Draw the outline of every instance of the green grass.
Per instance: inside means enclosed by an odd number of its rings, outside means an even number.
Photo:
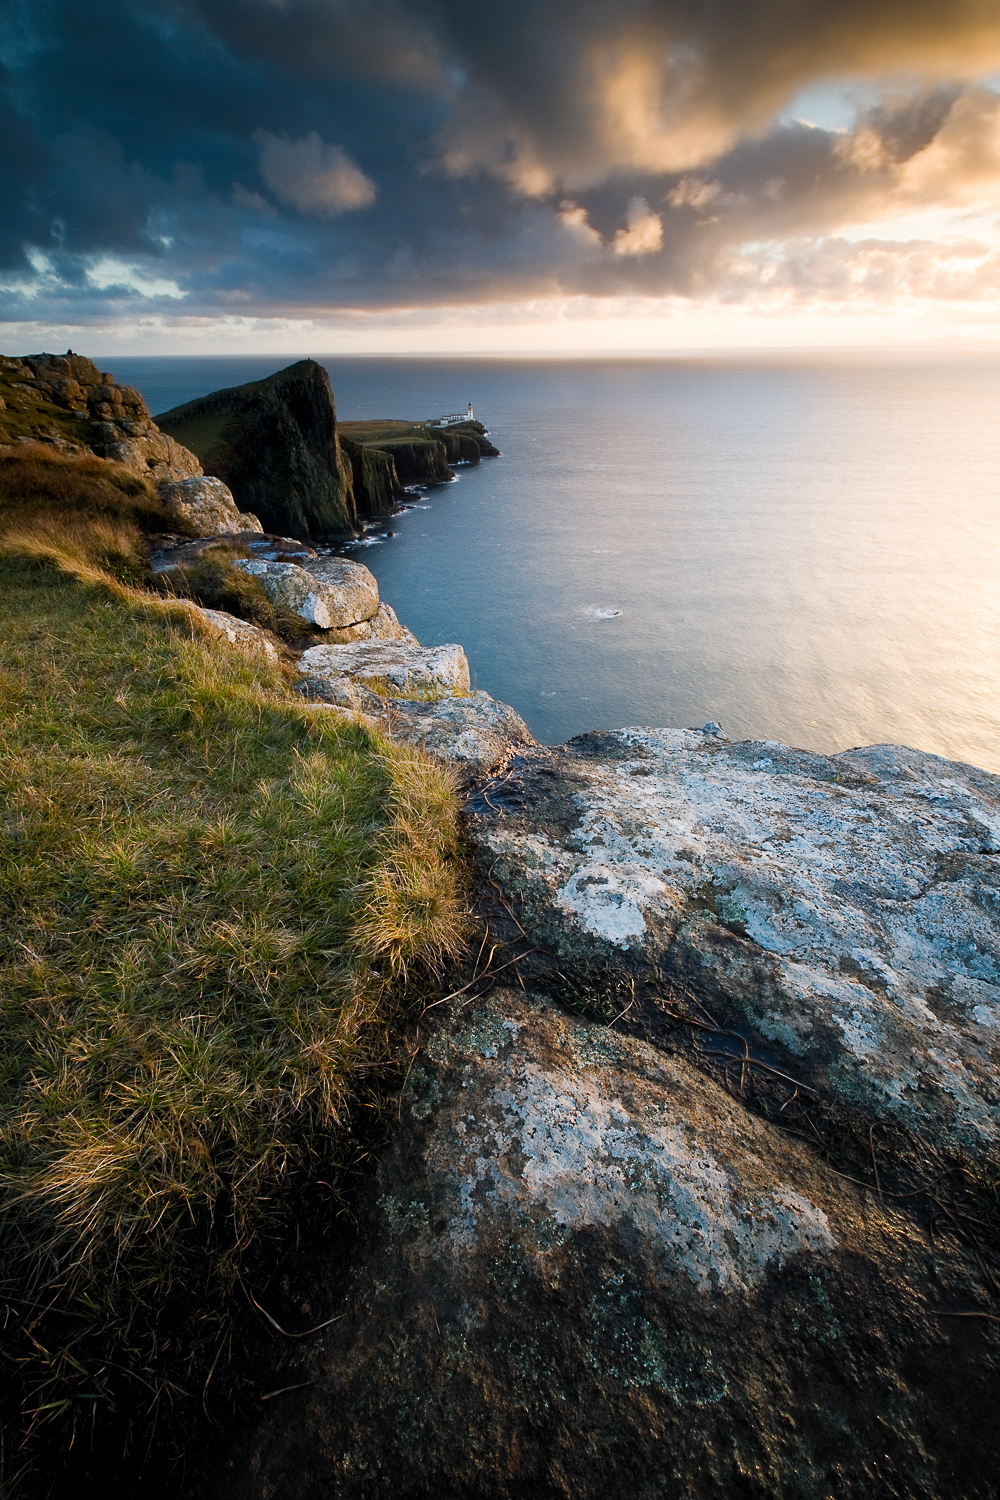
[[[360,443],[378,446],[385,441],[393,439],[403,439],[428,438],[430,434],[425,423],[390,419],[372,419],[373,420],[338,421],[338,430],[340,434]]]
[[[9,1312],[5,1348],[9,1422],[33,1443],[55,1418],[58,1442],[127,1394],[199,1392],[230,1315],[232,1293],[270,1237],[280,1234],[305,1183],[333,1183],[351,1151],[352,1120],[378,1085],[408,1001],[405,983],[429,975],[462,945],[464,927],[454,789],[447,775],[419,755],[294,695],[280,668],[198,633],[189,610],[116,581],[95,559],[101,548],[78,516],[59,531],[51,509],[44,527],[20,515],[0,535],[0,625],[5,645],[0,691],[0,1284]]]
[[[153,586],[164,595],[191,599],[206,607],[226,612],[271,631],[285,640],[295,640],[316,632],[298,616],[275,605],[267,596],[261,579],[233,566],[234,559],[251,555],[247,549],[220,543],[208,549],[192,565],[172,568],[154,577]],[[330,632],[322,632],[324,640],[330,638]]]
[[[208,473],[228,470],[238,458],[231,445],[231,441],[238,440],[243,425],[240,418],[227,413],[213,413],[173,425],[167,424],[161,429],[196,455]]]

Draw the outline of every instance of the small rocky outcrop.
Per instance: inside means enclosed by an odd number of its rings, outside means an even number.
[[[261,381],[215,392],[158,416],[160,427],[196,451],[205,471],[225,481],[242,509],[256,514],[269,532],[323,540],[348,538],[359,531],[351,468],[341,450],[333,395],[326,370],[314,360],[303,360]]]
[[[64,356],[45,354],[0,359],[0,384],[4,392],[3,403],[6,416],[0,424],[0,441],[27,439],[52,443],[62,451],[83,453],[89,450],[155,482],[183,480],[202,473],[197,456],[158,428],[138,390],[115,382],[111,372],[101,372],[91,360],[69,352]]]
[[[418,646],[412,638],[408,640],[360,642],[352,645],[317,645],[305,651],[300,660],[304,690],[329,702],[352,708],[366,708],[366,691],[386,697],[409,697],[440,698],[470,692],[469,664],[462,647],[454,643],[430,648]]]
[[[201,537],[214,537],[224,534],[262,532],[263,528],[256,515],[239,512],[230,490],[220,479],[209,476],[199,476],[160,484],[159,493],[168,510],[177,516]]]
[[[283,610],[297,616],[303,624],[324,630],[329,641],[345,645],[357,641],[414,639],[400,625],[390,607],[380,603],[376,579],[363,565],[342,559],[293,556],[288,551],[272,559],[259,546],[250,549],[254,555],[247,559],[235,559],[232,566],[258,578],[271,602]]]
[[[382,1161],[349,1269],[316,1267],[308,1321],[336,1320],[308,1339],[281,1342],[280,1364],[259,1373],[269,1400],[259,1424],[202,1488],[216,1500],[334,1496],[341,1500],[535,1497],[539,1500],[707,1500],[740,1495],[815,1500],[921,1496],[995,1500],[997,1345],[987,1324],[939,1315],[962,1306],[975,1261],[954,1248],[933,1254],[905,1205],[838,1178],[796,1137],[740,1108],[732,1095],[684,1061],[520,991],[498,989],[433,1013],[417,1037],[396,1130]]]
[[[765,1061],[855,1122],[899,1129],[938,1152],[963,1153],[983,1163],[996,1158],[1000,1126],[1000,777],[901,747],[876,746],[828,757],[765,742],[728,743],[711,732],[629,729],[527,751],[508,779],[473,805],[470,836],[534,943],[577,970],[617,967],[691,990]]]
[[[474,785],[506,768],[514,757],[535,742],[523,720],[512,708],[479,689],[462,696],[444,698],[436,702],[393,699],[389,704],[390,722],[393,736],[419,746],[429,754],[452,765],[461,784]]]
[[[150,558],[151,571],[155,574],[169,571],[174,568],[189,567],[223,549],[230,551],[235,547],[252,557],[265,561],[295,562],[307,565],[318,556],[314,550],[294,539],[270,535],[256,529],[250,532],[223,533],[200,537],[195,541],[179,543],[171,541],[168,545],[154,550]]]

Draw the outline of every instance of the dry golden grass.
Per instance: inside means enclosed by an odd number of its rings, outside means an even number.
[[[277,666],[201,634],[187,605],[147,595],[101,564],[121,558],[136,519],[111,507],[88,517],[42,505],[20,508],[0,529],[0,627],[6,644],[0,682],[0,1179],[0,1295],[18,1314],[6,1333],[28,1426],[56,1415],[71,1429],[136,1383],[198,1389],[227,1320],[232,1290],[267,1237],[280,1232],[303,1185],[316,1177],[335,1184],[357,1109],[378,1085],[412,989],[461,948],[465,929],[454,789],[447,773],[364,724],[302,702]]]

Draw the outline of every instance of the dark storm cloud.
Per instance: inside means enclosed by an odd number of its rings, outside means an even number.
[[[963,202],[962,185],[1000,180],[997,96],[968,82],[1000,66],[1000,12],[980,0],[813,3],[788,0],[644,3],[603,0],[509,0],[504,6],[437,0],[6,0],[0,41],[1,278],[6,316],[85,319],[142,308],[187,315],[316,313],[333,307],[470,301],[568,293],[743,294],[764,262],[744,245],[823,236],[896,205]],[[774,121],[803,85],[832,76],[884,81],[884,98],[845,134]]]

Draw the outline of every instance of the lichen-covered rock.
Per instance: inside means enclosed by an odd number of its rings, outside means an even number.
[[[330,589],[331,624],[341,628],[371,620],[376,616],[379,605],[379,594],[377,582],[370,570],[361,564],[339,557],[321,557],[310,563],[308,571]]]
[[[254,559],[235,559],[232,566],[260,579],[267,597],[278,607],[298,617],[305,624],[327,629],[332,623],[330,610],[324,595],[324,586],[298,565],[284,562],[271,562]]]
[[[278,660],[278,651],[264,630],[248,622],[224,612],[188,603],[187,608],[198,621],[209,628],[211,634],[220,636],[230,643],[244,650],[261,654],[270,660]]]
[[[583,737],[555,750],[533,749],[504,785],[476,804],[470,830],[497,882],[524,900],[522,923],[539,945],[574,963],[628,959],[695,987],[783,1057],[792,1074],[853,1112],[894,1121],[936,1145],[993,1156],[1000,1132],[1000,779],[983,771],[897,747],[869,747],[828,758],[761,741],[733,744],[701,732],[631,729]]]
[[[234,562],[235,566],[260,578],[265,591],[273,603],[297,615],[305,622],[337,633],[344,640],[368,639],[371,633],[370,622],[378,613],[378,589],[373,576],[362,565],[325,559],[310,560],[308,569],[291,563],[254,558]]]
[[[709,1500],[738,1495],[816,1500],[919,1496],[995,1500],[998,1444],[995,1411],[998,1342],[989,1329],[933,1316],[970,1264],[958,1251],[932,1266],[925,1239],[901,1207],[858,1189],[823,1167],[803,1143],[747,1113],[733,1097],[680,1060],[512,991],[494,990],[486,1000],[456,999],[413,1056],[394,1140],[386,1152],[347,1274],[320,1266],[309,1321],[342,1316],[310,1340],[281,1348],[281,1369],[261,1372],[262,1390],[285,1390],[201,1492],[218,1500],[337,1496],[339,1500],[538,1497],[542,1500]]]
[[[381,601],[375,616],[369,622],[369,639],[391,641],[400,640],[415,645],[419,644],[413,634],[405,627],[401,625],[392,607]]]
[[[351,707],[358,704],[357,687],[391,697],[439,698],[468,692],[470,685],[468,662],[462,647],[454,643],[426,649],[405,640],[392,641],[371,640],[345,645],[318,645],[305,651],[299,662],[308,690]]]
[[[210,476],[193,476],[177,481],[162,482],[159,487],[160,496],[169,510],[189,525],[195,527],[200,536],[213,537],[223,534],[262,532],[262,525],[256,516],[239,512],[232,495],[227,486],[220,479]]]
[[[435,703],[393,702],[392,736],[419,745],[430,754],[453,765],[463,783],[474,784],[506,767],[514,756],[535,742],[520,716],[510,707],[477,690],[464,697],[445,698]]]
[[[104,422],[98,428],[100,439],[92,445],[101,455],[156,482],[170,482],[201,475],[201,467],[195,455],[167,435],[158,431],[153,424],[132,424]],[[149,430],[135,430],[143,425]]]

